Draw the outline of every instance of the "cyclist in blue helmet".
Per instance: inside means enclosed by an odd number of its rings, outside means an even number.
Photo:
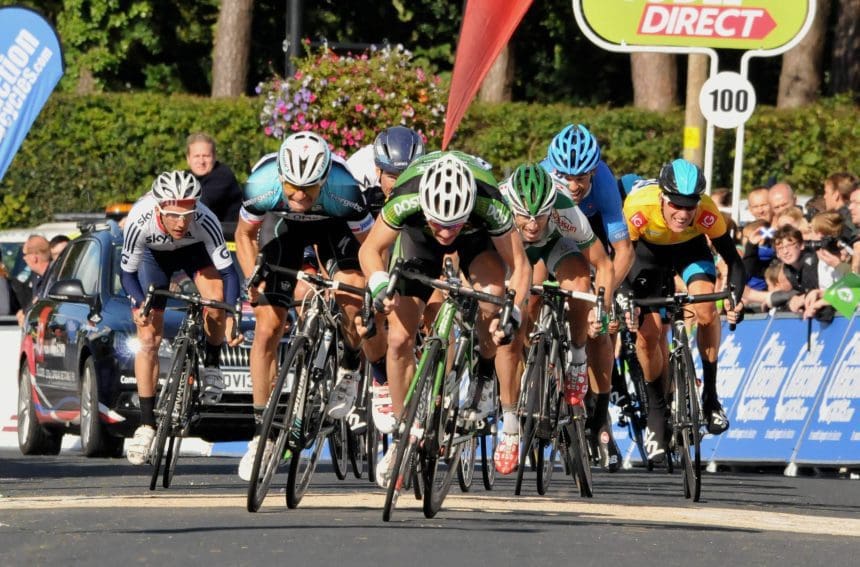
[[[615,176],[603,160],[599,143],[590,131],[583,124],[570,124],[555,136],[549,145],[546,158],[540,165],[563,184],[568,194],[588,219],[593,231],[613,258],[613,291],[620,285],[632,265],[634,256],[627,225],[622,212],[622,203]],[[602,335],[588,341],[588,362],[592,372],[591,388],[596,401],[595,410],[590,416],[588,426],[597,438],[601,464],[609,471],[618,470],[620,459],[608,425],[608,409],[614,353],[610,336]],[[589,278],[588,266],[582,265],[579,273],[581,278]],[[543,277],[536,269],[534,278]],[[610,332],[615,329],[616,325],[610,325]]]

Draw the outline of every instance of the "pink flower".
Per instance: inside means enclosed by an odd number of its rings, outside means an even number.
[[[361,104],[356,104],[354,108],[356,112],[361,112],[364,110],[364,106]]]
[[[303,73],[300,71],[296,71],[295,75],[294,76],[296,80],[301,80],[303,76]]]
[[[327,120],[324,119],[320,121],[319,126],[323,129],[327,129],[329,126],[330,122]]]
[[[264,129],[264,131],[267,136],[271,136],[273,130],[271,126],[266,126]]]

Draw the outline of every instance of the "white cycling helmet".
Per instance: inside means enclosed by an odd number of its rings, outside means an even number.
[[[430,220],[442,226],[451,226],[466,222],[474,207],[477,187],[473,175],[467,164],[452,154],[442,156],[425,170],[419,182],[419,193],[420,205],[426,217]]]
[[[304,131],[290,135],[282,144],[278,152],[278,170],[282,180],[298,187],[302,187],[324,182],[331,168],[331,153],[327,143],[322,137],[312,132]]]
[[[185,171],[171,171],[161,173],[154,181],[151,188],[151,192],[160,204],[172,201],[176,201],[199,200],[202,189],[200,183],[194,175]]]

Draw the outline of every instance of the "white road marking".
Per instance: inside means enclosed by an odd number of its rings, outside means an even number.
[[[841,517],[815,516],[777,512],[692,506],[631,506],[619,504],[603,504],[584,501],[548,498],[468,495],[462,496],[453,494],[446,497],[443,510],[473,513],[495,513],[508,514],[520,512],[573,515],[584,520],[611,523],[619,521],[633,521],[648,525],[675,524],[808,534],[850,537],[860,537],[860,520]],[[245,508],[246,498],[234,495],[189,496],[170,494],[154,494],[135,496],[11,497],[0,499],[0,511],[77,508]],[[334,495],[306,495],[299,508],[311,509],[326,508],[376,508],[381,510],[384,500],[384,494],[351,492]],[[398,512],[420,513],[421,503],[405,493],[398,501]],[[285,509],[282,494],[272,494],[265,500],[264,507]]]

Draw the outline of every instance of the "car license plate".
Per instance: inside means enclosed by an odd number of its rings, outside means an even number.
[[[250,394],[252,391],[252,384],[249,372],[235,371],[222,371],[222,375],[226,385],[225,392],[234,393],[246,393]]]

